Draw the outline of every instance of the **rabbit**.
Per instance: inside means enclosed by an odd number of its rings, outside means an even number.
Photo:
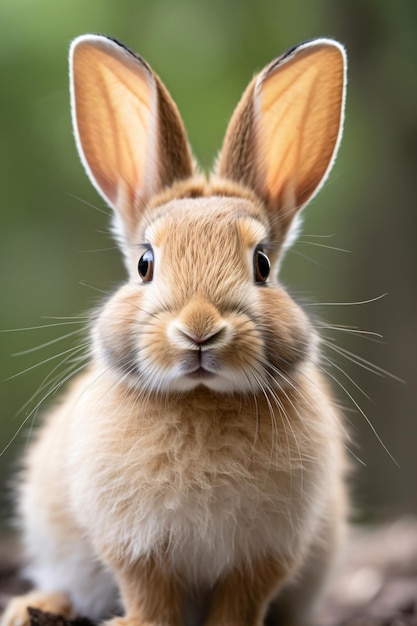
[[[342,45],[326,37],[301,43],[270,63],[251,80],[232,116],[213,173],[205,177],[195,164],[180,115],[169,93],[147,62],[114,39],[99,35],[83,35],[73,41],[70,52],[71,98],[74,132],[79,155],[91,182],[114,211],[113,227],[130,278],[91,315],[91,357],[84,371],[75,377],[61,401],[45,417],[25,455],[16,501],[27,562],[26,572],[35,590],[11,600],[3,615],[2,626],[24,626],[29,623],[28,606],[70,617],[82,615],[111,626],[259,626],[264,623],[311,624],[318,599],[345,533],[349,509],[345,425],[320,364],[320,341],[311,321],[278,281],[279,264],[298,232],[300,212],[322,186],[332,166],[342,135],[346,81],[346,55]]]

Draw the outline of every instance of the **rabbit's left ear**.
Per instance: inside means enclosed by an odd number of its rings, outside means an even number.
[[[272,212],[271,222],[277,224],[281,237],[285,235],[295,214],[313,197],[325,180],[332,166],[342,134],[346,76],[346,59],[343,47],[335,41],[327,39],[318,39],[297,46],[267,66],[249,85],[231,119],[219,159],[218,175],[240,182],[254,189]]]
[[[122,218],[127,233],[132,232],[147,201],[151,196],[175,181],[185,179],[193,174],[193,162],[184,127],[176,106],[162,82],[143,59],[116,41],[100,35],[85,35],[73,40],[70,53],[70,70],[73,124],[79,152],[90,179],[100,193]]]

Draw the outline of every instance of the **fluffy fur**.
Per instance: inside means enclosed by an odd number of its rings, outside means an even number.
[[[260,626],[271,603],[292,623],[305,624],[342,535],[346,514],[344,434],[341,420],[319,368],[319,341],[307,317],[277,281],[278,265],[299,210],[325,180],[340,139],[344,94],[344,53],[339,44],[324,39],[302,45],[266,68],[248,88],[233,117],[219,159],[217,174],[207,180],[195,173],[180,116],[160,80],[145,62],[112,40],[92,35],[77,39],[72,48],[72,99],[77,143],[88,174],[115,211],[118,233],[130,278],[93,316],[91,363],[45,420],[27,455],[19,493],[19,510],[28,561],[28,572],[38,590],[11,603],[3,617],[3,626],[25,625],[29,604],[70,615],[83,614],[98,620],[124,611],[125,617],[113,617],[112,626],[179,626],[184,623],[211,626]],[[147,251],[153,254],[151,280],[140,281],[137,261]],[[270,277],[256,274],[259,249],[271,262]],[[285,98],[297,105],[296,126],[288,131]],[[311,107],[306,109],[305,82]],[[287,169],[280,163],[287,152]],[[133,147],[132,136],[143,143]]]

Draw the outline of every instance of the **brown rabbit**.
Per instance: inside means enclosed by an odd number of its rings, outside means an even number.
[[[81,159],[93,184],[115,211],[114,228],[128,267],[129,279],[91,318],[91,362],[47,417],[27,455],[19,493],[19,510],[28,563],[27,572],[37,589],[11,601],[3,617],[2,626],[22,626],[28,623],[28,605],[67,615],[86,615],[96,620],[112,617],[111,626],[261,626],[268,611],[290,624],[307,624],[343,531],[346,515],[344,429],[320,367],[319,340],[308,318],[277,280],[279,262],[294,236],[299,212],[319,189],[331,168],[341,136],[345,91],[345,52],[338,42],[321,38],[295,47],[262,70],[248,86],[230,122],[214,174],[207,179],[196,171],[180,116],[167,90],[145,61],[114,40],[90,34],[76,39],[71,46],[71,87],[74,130]]]

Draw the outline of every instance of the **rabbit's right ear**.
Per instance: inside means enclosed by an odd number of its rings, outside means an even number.
[[[343,125],[346,75],[346,56],[343,48],[338,42],[328,39],[317,39],[296,46],[262,70],[249,85],[231,119],[219,159],[218,172],[221,176],[244,184],[254,189],[263,201],[270,212],[271,222],[276,229],[276,239],[285,242],[291,223],[299,211],[317,192],[329,173],[339,145]]]
[[[80,157],[93,184],[109,204],[117,210],[129,232],[133,229],[147,199],[164,187],[193,174],[192,158],[183,124],[175,104],[162,83],[145,61],[114,40],[98,35],[85,35],[74,40],[71,46],[70,59],[71,90],[73,125]]]

